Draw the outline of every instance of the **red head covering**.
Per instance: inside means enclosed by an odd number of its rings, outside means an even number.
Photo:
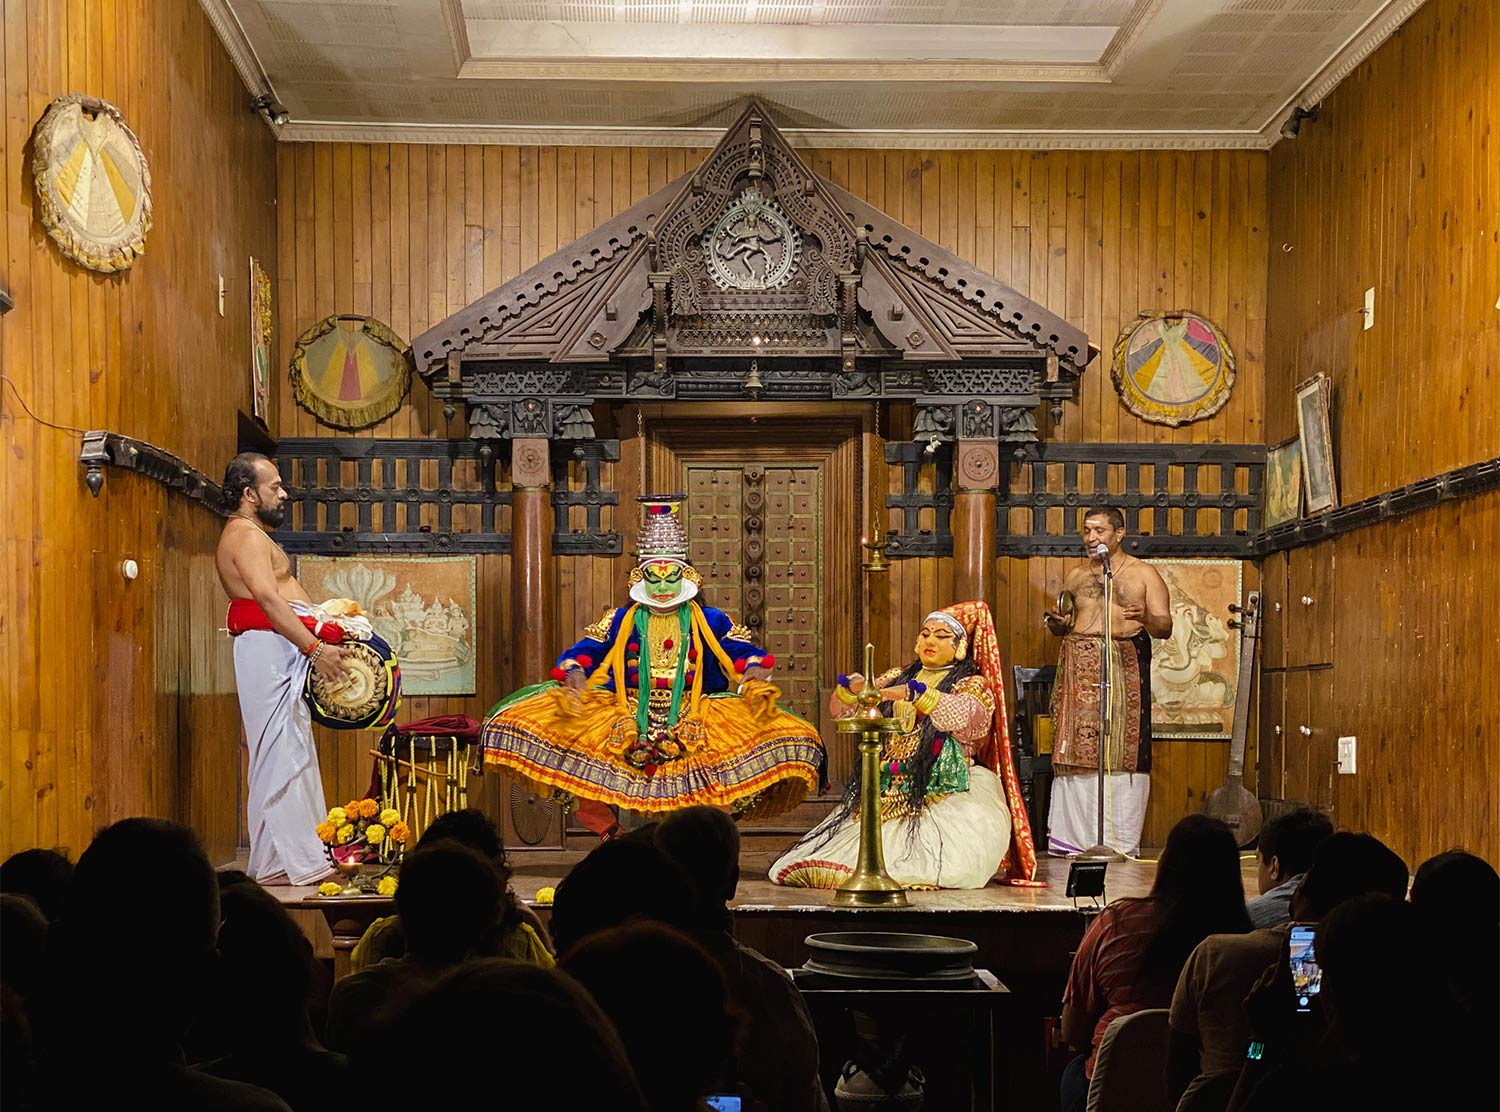
[[[1001,864],[1009,883],[1021,885],[1036,884],[1037,859],[1028,817],[1015,768],[1009,734],[1005,695],[1007,685],[990,609],[983,600],[955,604],[940,612],[957,620],[967,633],[967,653],[978,672],[988,680],[993,692],[995,709],[993,725],[988,737],[975,751],[975,761],[997,773],[1002,781],[1011,818],[1012,843]]]

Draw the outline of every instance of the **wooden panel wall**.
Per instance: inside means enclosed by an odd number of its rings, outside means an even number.
[[[219,473],[236,446],[236,408],[249,408],[248,256],[255,254],[275,274],[275,140],[246,106],[247,92],[197,4],[111,0],[15,0],[3,10],[4,220],[0,230],[0,280],[17,304],[0,322],[5,384],[0,387],[0,504],[5,507],[4,572],[0,588],[0,855],[35,845],[83,849],[95,827],[127,815],[177,816],[193,823],[219,859],[231,857],[237,840],[235,757],[239,731],[228,639],[220,636],[224,602],[211,565],[219,523],[212,514],[134,476],[110,474],[101,498],[89,497],[77,461],[81,428],[109,428],[159,444],[210,474]],[[34,215],[30,133],[49,101],[72,90],[98,95],[118,105],[142,143],[152,172],[155,220],[144,258],[123,275],[95,275],[62,257]],[[125,557],[140,563],[140,577],[128,584],[118,570]],[[217,315],[218,275],[226,286],[225,316]]]
[[[1270,158],[1270,266],[1266,438],[1274,443],[1296,432],[1292,392],[1297,382],[1320,370],[1334,381],[1334,447],[1341,496],[1346,503],[1500,453],[1500,227],[1500,158],[1493,131],[1500,94],[1500,7],[1485,0],[1429,0],[1406,25],[1342,83],[1295,140],[1278,143]],[[1499,635],[1485,591],[1496,546],[1497,497],[1491,495],[1336,539],[1328,545],[1335,587],[1333,727],[1360,737],[1359,773],[1335,778],[1335,817],[1341,825],[1372,830],[1415,864],[1429,854],[1461,844],[1500,863],[1500,834],[1490,800],[1500,763],[1500,686],[1488,680]],[[1357,311],[1369,286],[1376,289],[1374,326],[1366,331]]]
[[[1104,352],[1085,375],[1079,402],[1067,406],[1059,437],[1089,441],[1261,442],[1266,245],[1266,156],[1250,152],[811,152],[813,168],[1086,328]],[[316,144],[278,150],[280,356],[283,367],[298,333],[333,312],[371,313],[407,340],[700,162],[708,151],[602,148]],[[1230,404],[1213,419],[1178,431],[1138,421],[1120,405],[1109,379],[1109,355],[1120,328],[1140,311],[1188,307],[1208,314],[1224,328],[1238,357],[1238,381]],[[1037,618],[1062,579],[1067,560],[1006,561],[999,568],[998,624],[1008,662],[1037,665],[1052,661],[1056,648]],[[1217,743],[1169,742],[1159,747],[1159,779],[1148,833],[1155,838],[1223,778],[1224,746]],[[560,642],[621,596],[626,561],[560,559],[554,627]],[[954,601],[949,560],[902,561],[888,579],[897,628],[890,651],[904,656],[924,613]],[[607,470],[606,481],[622,495],[622,510],[604,516],[631,543],[635,526],[630,498],[642,479],[639,428],[634,407],[599,407],[599,433],[621,437],[621,461]],[[400,413],[361,436],[462,436],[462,416],[450,422],[420,383]],[[480,692],[471,699],[410,699],[402,717],[463,710],[480,715],[511,683],[498,653],[492,669],[480,658]],[[363,754],[353,768],[322,739],[330,795],[362,787],[368,774]],[[481,562],[481,607],[505,607],[506,560],[492,557]],[[304,436],[327,432],[283,391],[279,413],[281,434]],[[887,434],[909,436],[910,412],[894,406],[881,416]],[[866,473],[881,451],[872,437]]]
[[[1294,141],[1282,141],[1271,151],[1270,323],[1266,433],[1272,443],[1296,434],[1293,386],[1318,371],[1334,382],[1333,431],[1341,500],[1350,502],[1500,453],[1500,228],[1500,156],[1494,132],[1500,88],[1500,7],[1485,0],[1432,0],[1336,89]],[[1375,288],[1374,325],[1366,330],[1359,310],[1367,288]]]

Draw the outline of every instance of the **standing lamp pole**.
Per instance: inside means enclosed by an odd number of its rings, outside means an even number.
[[[1105,771],[1106,747],[1112,731],[1113,627],[1112,607],[1113,601],[1113,574],[1107,550],[1100,555],[1103,575],[1103,639],[1101,647],[1099,721],[1096,750],[1097,764],[1097,839],[1095,844],[1077,855],[1077,859],[1113,862],[1122,862],[1128,858],[1106,844]]]
[[[901,726],[897,719],[880,715],[880,693],[875,684],[873,643],[865,645],[865,681],[859,697],[859,708],[852,717],[838,720],[837,727],[839,734],[857,734],[860,757],[860,846],[855,872],[834,893],[831,905],[841,907],[907,907],[909,903],[905,889],[887,873],[884,861],[879,802],[880,798],[879,762],[885,736],[900,732]]]

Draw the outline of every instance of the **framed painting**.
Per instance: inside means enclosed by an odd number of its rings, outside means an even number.
[[[1300,437],[1293,437],[1267,451],[1262,528],[1270,528],[1301,516],[1302,480],[1302,453]]]
[[[272,349],[272,329],[273,325],[271,283],[257,259],[252,256],[250,260],[250,295],[252,415],[266,425],[270,408],[270,384]]]
[[[1320,373],[1296,386],[1296,402],[1307,513],[1312,514],[1336,508],[1338,504],[1330,423],[1331,384],[1326,375]]]
[[[297,560],[297,577],[313,599],[348,598],[358,602],[369,617],[376,632],[391,645],[400,663],[404,695],[470,695],[475,693],[476,581],[476,556],[422,557],[418,558],[362,556],[330,557],[303,555]]]
[[[1220,559],[1146,560],[1160,573],[1168,586],[1173,627],[1170,638],[1154,642],[1150,669],[1153,737],[1228,740],[1232,732],[1239,666],[1239,636],[1229,624],[1233,614],[1229,606],[1241,604],[1243,569],[1241,561]]]

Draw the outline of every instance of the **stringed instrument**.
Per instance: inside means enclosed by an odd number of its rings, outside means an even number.
[[[1228,773],[1225,782],[1208,796],[1204,808],[1205,813],[1226,823],[1234,833],[1238,847],[1246,847],[1258,836],[1262,821],[1260,804],[1255,794],[1244,787],[1243,780],[1245,747],[1260,621],[1260,593],[1252,590],[1247,596],[1245,606],[1231,605],[1230,610],[1240,616],[1229,621],[1229,627],[1240,629],[1240,654]]]

